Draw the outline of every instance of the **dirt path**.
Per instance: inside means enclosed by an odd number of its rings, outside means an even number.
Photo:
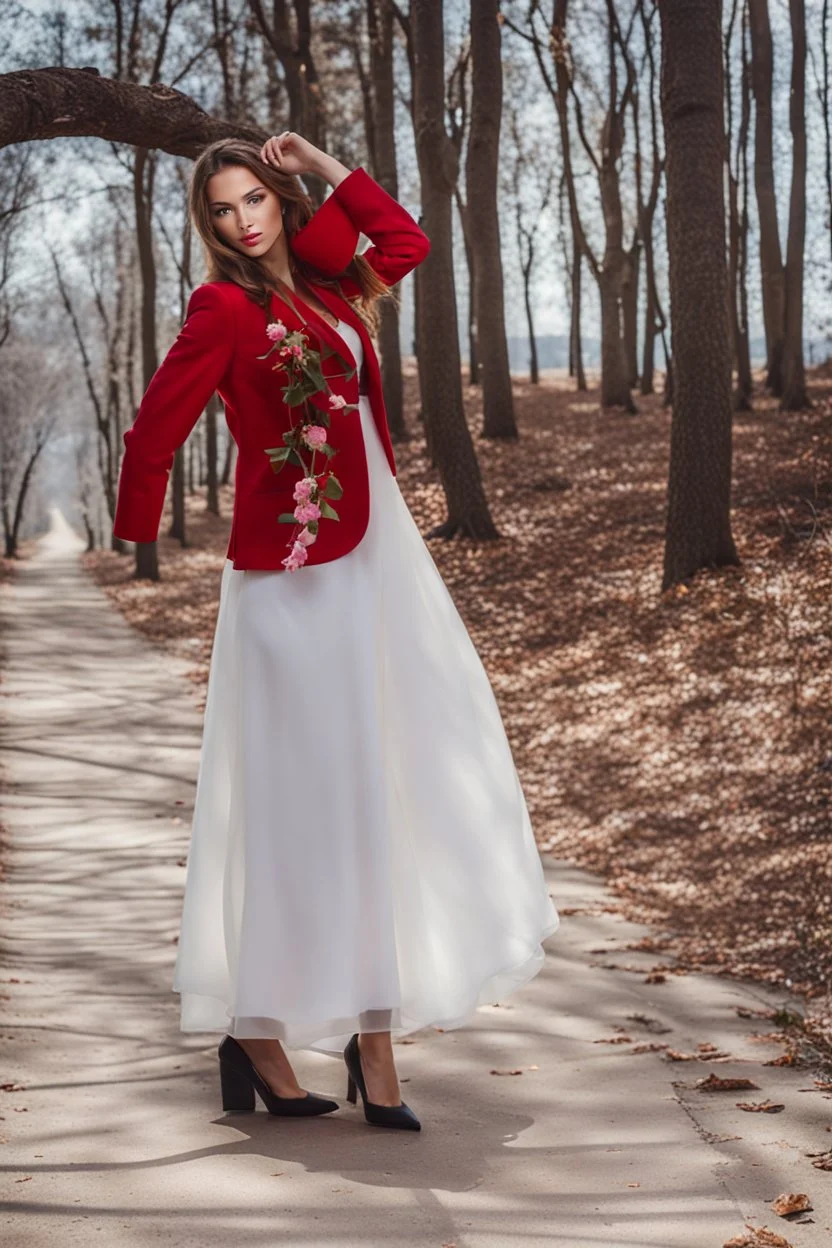
[[[607,895],[601,881],[554,859],[546,861],[552,894],[564,915],[541,975],[502,1006],[484,1008],[469,1027],[443,1035],[428,1029],[396,1051],[407,1098],[424,1122],[420,1135],[372,1129],[345,1099],[345,1071],[333,1059],[307,1052],[293,1055],[300,1080],[342,1102],[335,1115],[303,1122],[221,1112],[213,1035],[183,1037],[170,982],[200,741],[201,713],[182,664],[151,649],[78,568],[79,543],[56,511],[51,533],[2,594],[6,660],[2,690],[3,811],[6,875],[0,892],[3,947],[2,1100],[6,1212],[0,1222],[14,1248],[85,1244],[211,1248],[216,1245],[503,1248],[718,1248],[748,1221],[777,1231],[797,1248],[826,1244],[832,1225],[831,1180],[804,1155],[831,1148],[829,1101],[805,1071],[761,1065],[782,1049],[750,1038],[773,1027],[736,1011],[789,1004],[781,995],[722,979],[668,974],[665,982],[645,983],[653,956],[615,950],[647,931],[601,910]],[[810,1194],[814,1221],[789,1226],[765,1203],[788,1191]],[[706,1042],[733,1055],[726,1061],[668,1062],[663,1051],[632,1052],[648,1042],[690,1053]],[[710,1073],[754,1079],[759,1091],[707,1094],[692,1086]],[[781,1114],[743,1113],[736,1100],[782,1102]]]

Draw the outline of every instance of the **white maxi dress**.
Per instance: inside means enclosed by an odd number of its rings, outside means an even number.
[[[395,1039],[429,1025],[451,1030],[465,1024],[479,1005],[499,1002],[538,973],[545,955],[541,944],[560,924],[547,890],[526,804],[494,694],[480,658],[390,470],[365,394],[358,404],[369,469],[370,513],[367,531],[355,549],[336,560],[291,572],[224,568],[212,655],[173,990],[180,994],[181,1031],[278,1038],[288,1047],[339,1054],[354,1031],[391,1031]],[[355,328],[341,320],[336,328],[361,369],[363,347]]]

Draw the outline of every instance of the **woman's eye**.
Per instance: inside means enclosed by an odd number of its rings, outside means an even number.
[[[263,196],[259,195],[255,195],[248,200],[248,204],[254,204],[258,203],[262,201]]]

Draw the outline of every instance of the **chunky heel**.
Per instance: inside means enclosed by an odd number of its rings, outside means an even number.
[[[348,1074],[347,1099],[350,1103],[355,1104],[357,1103],[357,1090],[355,1082],[350,1074]]]
[[[253,1112],[255,1108],[255,1096],[254,1089],[251,1083],[245,1076],[226,1061],[220,1061],[220,1075],[223,1110],[230,1111]]]
[[[223,1109],[227,1111],[240,1111],[251,1112],[255,1111],[255,1092],[260,1097],[270,1114],[297,1117],[325,1114],[339,1109],[338,1102],[308,1091],[303,1097],[282,1097],[274,1092],[256,1068],[246,1052],[233,1037],[226,1035],[219,1045],[218,1051]]]

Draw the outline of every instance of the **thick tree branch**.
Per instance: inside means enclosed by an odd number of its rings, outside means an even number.
[[[258,128],[241,122],[229,122],[210,116],[189,97],[163,84],[141,86],[102,77],[95,70],[53,68],[0,74],[0,148],[17,143],[61,137],[100,137],[109,141],[162,150],[170,154],[194,158],[207,144],[226,137],[247,138],[261,145],[269,135]]]

